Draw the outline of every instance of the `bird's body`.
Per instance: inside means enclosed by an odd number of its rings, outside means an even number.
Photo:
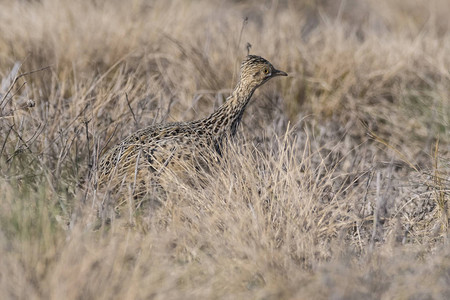
[[[160,124],[142,129],[132,134],[113,147],[102,156],[99,165],[99,184],[109,182],[114,185],[125,180],[136,181],[144,177],[159,175],[167,169],[173,170],[182,169],[186,170],[186,165],[192,164],[196,167],[209,163],[211,156],[220,155],[223,142],[235,134],[245,109],[254,91],[261,85],[271,78],[277,76],[288,76],[284,72],[277,70],[266,60],[258,56],[249,55],[243,62],[241,66],[241,78],[227,101],[208,117],[195,121]]]

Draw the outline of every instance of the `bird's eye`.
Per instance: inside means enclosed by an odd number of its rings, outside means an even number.
[[[264,74],[268,74],[269,73],[269,69],[267,68],[264,69]]]

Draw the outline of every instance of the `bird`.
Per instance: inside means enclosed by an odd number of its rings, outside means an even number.
[[[111,187],[125,181],[134,182],[151,177],[156,178],[168,170],[177,172],[177,168],[186,170],[186,163],[190,163],[196,168],[213,163],[209,157],[221,157],[225,143],[236,134],[238,127],[241,122],[244,112],[255,90],[272,78],[279,76],[289,76],[286,72],[277,69],[267,60],[257,55],[247,55],[240,67],[240,77],[233,91],[223,104],[210,115],[202,119],[186,122],[161,123],[141,129],[133,133],[114,146],[101,156],[98,166],[98,184],[103,185],[108,182]]]

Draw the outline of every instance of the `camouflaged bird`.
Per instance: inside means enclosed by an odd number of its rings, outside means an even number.
[[[102,156],[99,165],[99,175],[98,180],[101,185],[108,181],[111,187],[125,181],[134,182],[139,181],[143,178],[159,176],[168,169],[177,172],[188,169],[187,165],[192,165],[196,168],[201,165],[206,165],[212,162],[207,157],[212,151],[216,157],[221,155],[224,142],[230,137],[234,136],[241,120],[244,111],[256,89],[270,79],[277,76],[288,76],[285,72],[275,69],[270,62],[260,56],[248,55],[241,64],[240,73],[240,79],[233,91],[224,104],[207,117],[196,121],[160,124],[142,129],[132,134],[113,147]]]

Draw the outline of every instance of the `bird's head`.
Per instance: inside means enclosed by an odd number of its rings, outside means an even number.
[[[282,71],[275,69],[270,62],[263,58],[259,56],[252,55],[248,55],[242,63],[241,66],[241,82],[247,85],[252,88],[256,88],[260,86],[266,82],[270,79],[277,76],[287,76],[288,74]]]

